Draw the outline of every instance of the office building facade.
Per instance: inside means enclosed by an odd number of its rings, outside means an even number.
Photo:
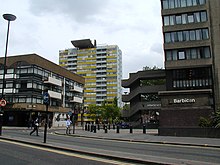
[[[220,104],[219,95],[219,86],[220,88],[219,79],[220,79],[219,72],[220,67],[219,63],[220,59],[219,52],[220,54],[220,27],[219,29],[220,19],[219,14],[220,4],[220,0],[161,0],[162,11],[161,9],[163,24],[164,48],[167,90],[159,92],[161,100],[160,126],[162,130],[166,128],[185,127],[198,127],[200,117],[210,117],[211,113],[216,111]]]
[[[7,102],[6,106],[2,107],[4,114],[4,125],[17,126],[27,126],[29,121],[39,116],[39,118],[42,123],[46,116],[46,108],[43,102],[43,94],[46,89],[50,96],[48,109],[49,113],[49,117],[52,122],[53,120],[53,126],[65,126],[66,114],[75,112],[79,113],[81,109],[83,101],[83,88],[85,80],[84,78],[71,72],[48,60],[43,58],[36,54],[29,54],[25,55],[12,56],[7,57],[5,79],[6,85],[4,89],[4,93],[3,97]],[[0,92],[2,92],[3,82],[3,78],[4,58],[0,58]],[[62,117],[63,121],[61,119]]]
[[[91,105],[101,105],[105,102],[109,104],[113,103],[114,98],[117,98],[118,102],[118,106],[121,107],[122,105],[122,90],[121,86],[122,72],[122,53],[117,45],[96,45],[96,42],[93,44],[90,39],[86,39],[82,40],[77,40],[71,41],[75,48],[67,49],[59,51],[59,65],[67,69],[72,72],[82,76],[85,78],[84,95],[84,106],[85,108]]]

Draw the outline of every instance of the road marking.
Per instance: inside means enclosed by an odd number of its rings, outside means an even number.
[[[126,163],[118,161],[111,160],[100,158],[98,158],[90,156],[82,155],[74,153],[67,152],[63,151],[60,151],[55,149],[51,149],[35,146],[27,144],[17,142],[9,141],[1,139],[0,140],[1,142],[10,143],[10,144],[14,144],[22,146],[36,149],[56,153],[64,155],[71,156],[75,157],[89,160],[102,162],[105,163],[109,163],[117,165],[135,165],[131,163]]]

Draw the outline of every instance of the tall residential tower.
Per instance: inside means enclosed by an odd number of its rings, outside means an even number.
[[[121,83],[122,75],[122,53],[117,45],[108,45],[96,46],[96,42],[93,44],[90,39],[86,39],[82,40],[77,40],[71,41],[75,48],[67,49],[59,51],[59,65],[75,73],[84,77],[85,78],[84,97],[84,106],[86,107],[91,104],[100,105],[105,101],[108,103],[112,103],[115,97],[118,101],[118,106],[121,107],[122,105],[121,97],[122,93]]]

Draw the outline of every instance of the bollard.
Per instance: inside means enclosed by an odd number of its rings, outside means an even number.
[[[143,134],[146,134],[146,125],[143,125]]]
[[[131,124],[130,127],[130,133],[133,133],[133,128]]]
[[[98,123],[98,130],[100,130],[100,125]]]
[[[107,126],[105,126],[105,133],[108,133]]]
[[[110,131],[110,125],[109,123],[108,128]]]
[[[93,128],[93,132],[96,133],[96,125],[94,125]]]
[[[116,133],[119,133],[119,126],[117,125]]]
[[[87,131],[87,124],[85,124],[85,131]]]
[[[88,124],[88,128],[87,131],[90,131],[90,124]]]
[[[94,125],[92,123],[90,132],[93,132],[93,129]]]

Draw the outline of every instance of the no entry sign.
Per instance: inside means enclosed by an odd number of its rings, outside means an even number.
[[[0,106],[6,106],[7,103],[6,100],[2,99],[0,101]]]

